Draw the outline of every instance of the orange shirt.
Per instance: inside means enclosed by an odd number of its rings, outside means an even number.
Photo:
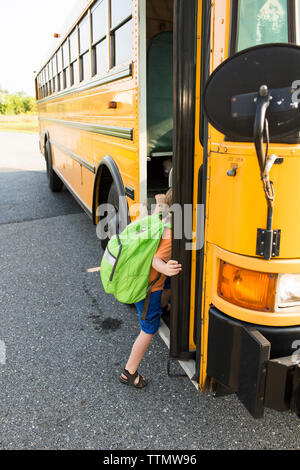
[[[171,229],[167,228],[164,231],[163,236],[161,240],[157,251],[154,256],[160,258],[167,263],[171,259],[172,241],[172,236]],[[165,279],[166,281],[166,275],[161,274],[159,279],[152,288],[151,292],[159,291],[164,289]],[[149,283],[153,282],[159,274],[153,267],[151,267],[149,279]]]

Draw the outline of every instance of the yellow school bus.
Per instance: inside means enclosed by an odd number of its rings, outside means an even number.
[[[173,240],[173,259],[179,260],[183,266],[183,273],[172,281],[172,310],[170,320],[170,360],[195,360],[195,378],[202,392],[213,389],[217,395],[236,393],[253,416],[262,417],[265,407],[300,412],[300,371],[297,351],[300,345],[300,237],[298,183],[300,172],[300,156],[299,133],[270,141],[268,152],[277,157],[271,171],[272,183],[276,189],[271,234],[274,248],[267,257],[263,253],[267,206],[261,181],[256,150],[253,139],[234,137],[213,124],[205,105],[205,88],[212,74],[233,57],[262,44],[300,44],[300,1],[283,0],[99,0],[90,2],[36,76],[36,91],[38,100],[40,149],[46,159],[49,187],[58,192],[64,184],[95,223],[99,222],[98,205],[109,202],[128,215],[135,204],[146,203],[157,193],[168,190],[167,164],[172,161],[174,202],[181,205],[184,213],[192,207],[191,231]],[[238,105],[242,98],[230,97]],[[231,118],[238,117],[241,105]]]

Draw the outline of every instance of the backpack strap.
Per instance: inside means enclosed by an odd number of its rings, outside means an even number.
[[[141,319],[143,321],[145,321],[150,301],[151,294],[152,288],[156,282],[160,279],[161,275],[160,272],[157,277],[150,283],[147,289],[147,296],[146,296],[143,308]]]
[[[115,272],[117,265],[121,255],[122,249],[122,244],[118,232],[116,235],[118,241],[119,247],[119,251],[116,259],[115,260],[112,271],[110,276],[109,281],[112,282]],[[108,253],[110,252],[107,249]]]
[[[172,229],[172,224],[170,220],[170,213],[168,213],[168,215],[163,219],[162,220],[163,224],[164,222],[164,228],[167,228]]]

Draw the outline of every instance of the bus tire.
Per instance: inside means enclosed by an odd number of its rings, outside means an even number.
[[[49,188],[50,188],[52,192],[59,192],[62,190],[63,184],[59,177],[58,176],[53,169],[52,165],[51,150],[51,149],[49,141],[48,139],[45,146],[45,155],[46,159],[47,175]]]
[[[116,233],[116,229],[118,232],[118,228],[119,206],[119,195],[117,187],[115,183],[112,183],[112,184],[109,190],[107,200],[107,204],[111,205],[115,208],[116,214],[116,216],[109,220],[106,226],[106,228],[107,228],[114,233]],[[104,250],[105,250],[109,240],[112,237],[108,235],[106,238],[101,239],[101,245]],[[109,228],[110,225],[110,230]]]

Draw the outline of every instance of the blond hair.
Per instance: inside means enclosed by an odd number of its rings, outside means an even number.
[[[170,207],[172,206],[173,198],[173,192],[171,187],[166,194],[166,198],[165,203]]]

